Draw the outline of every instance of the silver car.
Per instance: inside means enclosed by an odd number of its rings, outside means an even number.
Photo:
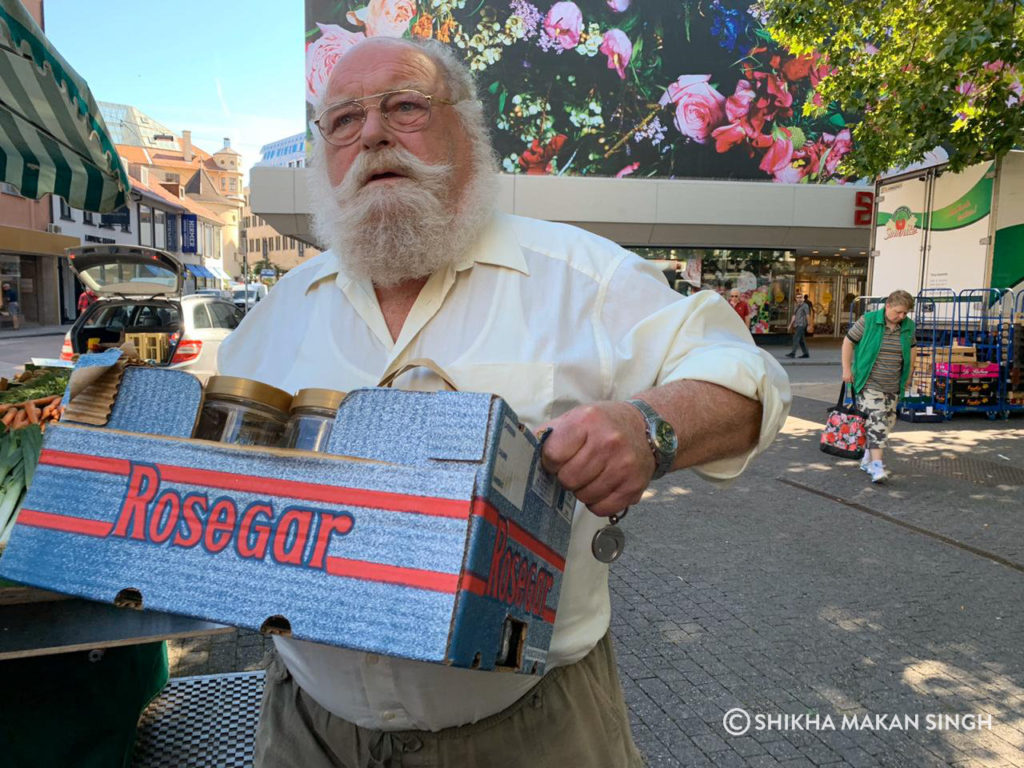
[[[234,304],[214,296],[195,294],[181,297],[183,266],[173,255],[159,249],[132,245],[99,245],[67,249],[70,263],[83,285],[100,296],[79,317],[65,336],[60,359],[71,360],[74,354],[121,344],[132,341],[141,356],[154,364],[186,370],[204,378],[215,373],[219,344],[238,324],[244,314]]]

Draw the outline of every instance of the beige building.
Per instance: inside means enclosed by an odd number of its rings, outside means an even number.
[[[242,244],[247,256],[247,263],[250,274],[259,269],[273,269],[276,274],[272,280],[308,259],[320,253],[317,249],[291,236],[284,235],[259,216],[253,213],[248,202],[248,189],[246,189],[246,204],[243,210],[241,232]],[[269,275],[260,275],[257,271],[255,278],[267,280]]]
[[[206,243],[201,251],[207,259],[221,260],[224,270],[234,278],[240,276],[242,261],[240,229],[245,202],[241,155],[230,147],[230,140],[225,138],[223,147],[215,153],[210,154],[192,144],[190,130],[184,130],[180,139],[150,119],[143,124],[138,113],[133,122],[134,132],[124,130],[125,119],[121,120],[121,138],[141,144],[116,144],[123,163],[131,167],[144,167],[148,169],[148,184],[161,186],[177,199],[187,199],[199,204],[205,212],[214,212],[221,226],[210,230],[216,233],[216,242]],[[139,124],[152,126],[152,130],[139,129]],[[104,105],[105,114],[114,105]]]

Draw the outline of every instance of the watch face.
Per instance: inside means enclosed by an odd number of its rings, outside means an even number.
[[[673,427],[666,421],[660,420],[655,429],[654,439],[660,451],[666,451],[675,452],[677,444],[677,440]]]

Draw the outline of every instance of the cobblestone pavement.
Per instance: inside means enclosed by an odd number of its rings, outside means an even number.
[[[784,436],[738,480],[722,489],[685,472],[659,481],[622,524],[628,538],[625,554],[612,568],[613,632],[635,736],[651,768],[670,766],[1023,766],[1024,760],[1024,615],[1020,610],[1024,581],[1024,420],[995,423],[971,418],[938,425],[900,423],[886,461],[896,473],[890,484],[873,487],[855,465],[819,453],[817,440],[825,409],[821,400],[797,397]],[[175,676],[259,668],[268,642],[250,632],[170,644]],[[729,735],[722,718],[734,709],[730,726],[750,725],[741,735]]]

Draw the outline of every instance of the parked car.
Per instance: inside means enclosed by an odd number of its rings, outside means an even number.
[[[233,297],[231,291],[209,288],[202,288],[193,292],[193,295],[200,295],[213,296],[229,302],[233,302]]]
[[[67,250],[71,266],[84,286],[100,296],[79,317],[65,336],[60,359],[70,360],[74,354],[88,351],[90,343],[102,347],[133,341],[143,358],[164,366],[186,370],[204,378],[216,372],[216,359],[220,343],[240,323],[243,313],[232,303],[212,295],[196,294],[181,296],[184,267],[174,256],[162,250],[143,246],[114,244],[78,247]]]
[[[233,301],[236,306],[246,311],[251,310],[257,302],[266,297],[268,293],[268,289],[266,285],[262,283],[251,283],[247,285],[238,284],[232,286]]]

